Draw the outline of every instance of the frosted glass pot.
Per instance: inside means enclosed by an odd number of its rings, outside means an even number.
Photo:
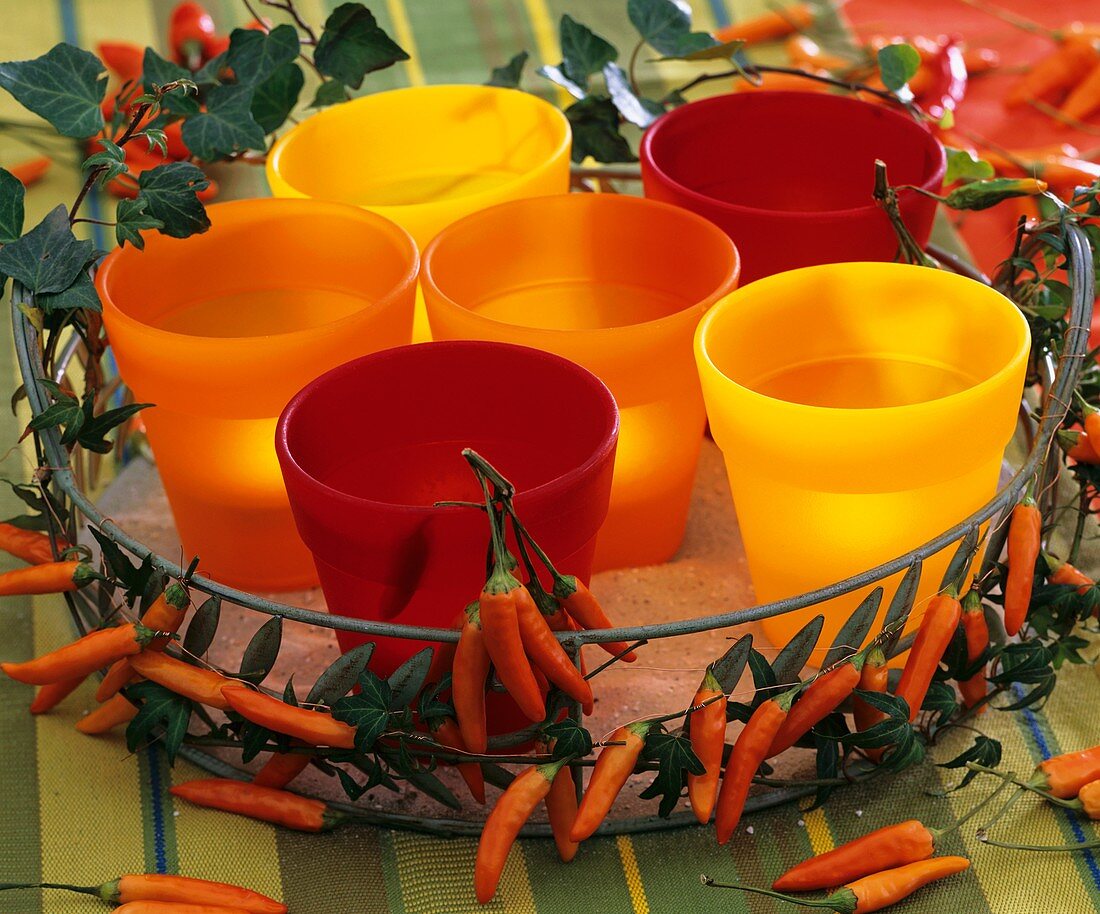
[[[220,581],[251,590],[287,590],[316,584],[316,567],[295,528],[274,448],[275,420],[292,395],[319,374],[360,355],[410,342],[418,253],[411,237],[394,223],[355,207],[318,201],[265,198],[209,206],[210,230],[182,240],[149,233],[144,253],[128,246],[109,254],[96,276],[107,328],[121,375],[138,400],[156,404],[142,414],[182,542],[188,556],[199,555],[201,572]]]
[[[951,273],[902,264],[852,263],[805,268],[764,278],[731,294],[704,317],[696,334],[696,356],[712,433],[723,452],[757,600],[771,601],[824,586],[912,549],[971,514],[994,494],[1005,447],[1013,432],[1030,342],[1028,324],[1010,300],[983,284]],[[821,644],[828,645],[867,590],[763,622],[771,642],[781,646],[812,616],[823,611],[826,619]],[[934,594],[951,554],[947,549],[925,562],[918,602]]]
[[[275,197],[309,197],[355,204],[387,217],[408,230],[422,251],[441,229],[463,216],[508,200],[568,192],[571,133],[568,121],[557,107],[529,93],[503,88],[467,85],[409,87],[370,95],[316,113],[289,131],[277,142],[267,160],[266,174]],[[429,338],[422,303],[417,308],[415,339],[419,342]]]
[[[705,416],[692,354],[693,330],[708,307],[736,286],[740,265],[736,247],[720,229],[687,210],[654,201],[611,194],[573,194],[516,201],[476,213],[444,230],[425,251],[422,286],[435,339],[481,339],[515,343],[557,353],[589,369],[612,390],[620,410],[621,424],[610,508],[597,543],[596,569],[662,563],[675,553],[683,536]],[[541,416],[520,414],[502,420],[542,425]],[[543,426],[546,438],[570,434],[569,427]]]

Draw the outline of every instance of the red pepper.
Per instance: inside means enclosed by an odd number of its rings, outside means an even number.
[[[976,661],[989,646],[989,633],[978,590],[971,588],[962,601],[962,619],[967,645],[967,658],[970,663]],[[959,683],[959,688],[967,708],[973,707],[983,700],[987,693],[986,668],[984,664],[973,676]],[[983,704],[978,713],[983,713],[987,706]]]
[[[434,739],[443,746],[459,751],[469,751],[454,720],[446,718],[432,720],[431,728]],[[483,773],[480,764],[476,762],[457,763],[459,772],[476,802],[483,805],[485,801],[485,790]]]
[[[172,58],[176,63],[184,65],[193,70],[197,70],[207,56],[208,47],[216,38],[216,30],[214,22],[208,11],[200,4],[191,0],[184,0],[174,7],[169,20],[168,43]]]
[[[949,111],[954,111],[965,95],[967,86],[967,69],[963,50],[958,38],[944,38],[938,39],[939,51],[922,65],[930,70],[931,82],[918,96],[917,101],[930,117],[939,120]]]
[[[455,653],[452,678],[452,699],[461,735],[465,744],[471,752],[481,754],[485,752],[487,744],[485,691],[490,662],[485,645],[478,603],[470,603],[465,610],[466,618]]]

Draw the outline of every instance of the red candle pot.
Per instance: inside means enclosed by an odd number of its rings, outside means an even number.
[[[483,587],[489,530],[484,512],[469,507],[433,507],[438,500],[482,500],[481,489],[460,451],[471,446],[517,486],[516,512],[562,572],[589,579],[597,534],[607,512],[619,422],[615,401],[605,385],[587,370],[558,356],[513,344],[461,340],[399,347],[347,363],[315,379],[289,402],[277,425],[276,447],[298,530],[313,555],[330,612],[354,617],[446,628]],[[337,630],[342,651],[371,639],[377,642],[371,669],[386,675],[428,642],[408,639],[375,638]]]
[[[643,136],[640,153],[645,196],[679,205],[712,220],[732,238],[742,255],[742,285],[762,277],[805,266],[837,262],[895,260],[898,242],[887,217],[872,200],[875,159],[885,161],[891,185],[913,185],[934,193],[941,189],[945,168],[944,148],[926,128],[894,109],[838,95],[777,91],[721,95],[684,105],[659,119]],[[921,245],[929,239],[937,202],[911,189],[899,191],[900,210],[907,225]]]

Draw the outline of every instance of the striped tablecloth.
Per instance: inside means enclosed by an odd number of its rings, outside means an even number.
[[[359,827],[319,836],[302,835],[174,802],[166,788],[201,774],[185,762],[171,769],[156,746],[129,755],[120,737],[88,739],[73,731],[73,722],[93,701],[87,686],[55,712],[35,719],[26,713],[32,689],[4,679],[0,682],[0,881],[98,883],[124,872],[177,872],[242,884],[286,901],[296,914],[451,914],[479,910],[471,892],[475,842]],[[718,848],[708,828],[587,841],[571,866],[560,865],[550,841],[523,841],[509,861],[498,896],[485,911],[664,914],[790,910],[770,901],[700,887],[699,874],[763,885],[793,861],[909,815],[946,827],[988,789],[980,784],[949,800],[930,796],[957,775],[927,763],[898,777],[836,793],[825,809],[804,813],[793,806],[751,817],[752,834],[742,833],[725,849]],[[478,81],[518,49],[528,47],[536,60],[558,61],[555,23],[568,10],[607,36],[624,35],[624,3],[614,0],[377,0],[371,5],[382,22],[414,59],[367,79],[372,89],[439,81]],[[1095,854],[1032,856],[982,847],[969,834],[945,839],[941,850],[972,855],[973,869],[897,908],[909,914],[1029,914],[1040,911],[1079,914],[1100,909],[1100,864]],[[30,58],[62,39],[86,46],[114,37],[157,44],[170,4],[157,0],[0,0],[0,59]],[[989,716],[982,728],[1003,742],[1007,768],[1026,773],[1045,756],[1098,741],[1100,686],[1092,668],[1063,669],[1059,688],[1043,712]],[[4,659],[22,658],[58,645],[71,635],[67,611],[57,598],[7,598],[0,602],[0,652]],[[1026,808],[999,828],[1029,843],[1065,843],[1098,834],[1066,813],[1022,803]],[[59,893],[0,892],[0,912],[78,914],[104,909],[95,899]],[[78,179],[75,169],[61,167],[29,194],[29,218],[38,219],[51,204],[74,197]],[[762,0],[694,0],[697,25],[705,29],[764,7]],[[250,18],[237,0],[207,0],[223,28]],[[30,464],[22,452],[9,452],[0,469],[6,478],[23,478]],[[0,409],[0,441],[14,443],[23,421]],[[0,164],[33,154],[0,132]],[[300,0],[311,20],[321,20],[336,0]],[[15,385],[14,362],[7,339],[0,346],[0,371]],[[935,748],[936,759],[950,759],[968,740],[960,734],[959,744]],[[7,97],[0,99],[0,118],[17,114]],[[0,511],[17,512],[11,497],[0,499]],[[77,150],[61,146],[60,153],[75,163]],[[111,203],[97,200],[101,214]]]

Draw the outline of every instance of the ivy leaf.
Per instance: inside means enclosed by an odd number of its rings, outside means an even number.
[[[563,58],[560,69],[569,80],[587,90],[589,76],[601,71],[605,65],[618,59],[618,51],[613,45],[567,14],[563,14],[560,23],[560,46]]]
[[[730,60],[737,56],[745,47],[746,41],[738,39],[732,41],[702,46],[696,50],[674,55],[657,58],[658,61],[677,60],[697,61],[704,60],[715,60],[719,59]]]
[[[32,60],[0,63],[0,86],[8,91],[26,108],[45,119],[63,136],[81,138],[95,135],[103,128],[104,122],[100,106],[106,90],[107,78],[104,66],[94,54],[65,43],[56,45],[44,55]]]
[[[612,100],[606,96],[590,95],[576,102],[564,111],[573,131],[572,162],[579,164],[588,156],[605,163],[638,161],[627,141],[619,132],[619,114]]]
[[[752,634],[746,634],[739,639],[723,656],[710,665],[710,669],[722,689],[727,695],[735,689],[742,675],[749,658],[752,647]]]
[[[989,162],[976,158],[969,150],[946,147],[947,163],[944,181],[945,186],[960,181],[966,181],[987,179],[993,177],[995,173],[993,167]]]
[[[592,751],[593,745],[591,734],[577,721],[567,717],[560,721],[548,724],[542,728],[543,739],[551,746],[551,754],[554,759],[586,756]]]
[[[109,574],[118,580],[127,591],[127,604],[132,607],[137,598],[144,589],[145,582],[140,580],[139,569],[130,561],[113,540],[96,528],[89,525],[88,530],[99,544],[102,556]]]
[[[74,426],[78,427],[83,422],[84,416],[82,407],[79,401],[75,396],[62,392],[58,386],[51,382],[50,392],[56,400],[40,413],[32,418],[28,425],[29,429],[37,431],[61,426],[67,428]],[[45,382],[40,382],[43,387],[47,386]]]
[[[930,685],[921,706],[921,710],[932,712],[936,717],[936,725],[940,726],[957,710],[958,706],[955,690],[946,682],[934,681]]]
[[[523,50],[511,58],[505,65],[493,68],[486,85],[507,88],[518,88],[522,77],[525,66],[529,58],[529,52]]]
[[[979,733],[970,747],[948,762],[942,763],[937,767],[952,769],[965,768],[968,762],[974,762],[988,768],[995,768],[1000,764],[1002,757],[1002,743]],[[963,788],[977,776],[978,772],[968,769],[959,783],[945,791],[949,793]]]
[[[297,104],[304,82],[304,76],[301,69],[296,63],[290,62],[281,66],[266,80],[255,89],[250,110],[253,117],[265,133],[271,134],[281,127]]]
[[[138,712],[126,729],[126,744],[131,752],[154,741],[156,731],[163,730],[163,744],[170,764],[174,763],[177,752],[185,737],[192,710],[192,702],[158,684],[148,681],[142,681],[126,687],[125,692],[126,698],[138,705]]]
[[[0,249],[0,273],[18,280],[35,293],[59,293],[71,286],[95,252],[91,241],[78,241],[72,232],[66,207],[60,204],[28,233]]]
[[[710,35],[702,32],[692,32],[690,7],[686,8],[673,0],[628,0],[627,9],[629,19],[644,40],[657,51],[666,56],[679,57],[720,44]]]
[[[919,53],[911,45],[904,43],[896,43],[884,47],[878,50],[877,55],[878,65],[883,84],[886,88],[895,93],[901,90],[918,71],[921,61]]]
[[[1056,676],[1052,667],[1050,651],[1039,641],[1028,641],[1007,644],[999,654],[999,667],[993,675],[987,678],[994,684],[1015,688],[1019,699],[1005,706],[997,706],[997,710],[1012,711],[1038,704],[1052,692],[1056,683]],[[1024,695],[1022,685],[1034,685],[1032,689]]]
[[[453,792],[434,775],[422,769],[412,768],[405,772],[404,776],[408,782],[418,789],[446,807],[457,810],[461,809],[462,805]]]
[[[276,661],[281,646],[282,630],[282,617],[275,616],[263,624],[253,635],[242,656],[239,677],[253,683],[259,683],[269,674]]]
[[[356,728],[355,749],[361,753],[369,753],[378,737],[386,730],[390,717],[391,695],[389,684],[368,670],[359,677],[360,693],[341,698],[332,705],[332,713],[335,718]]]
[[[761,652],[754,648],[749,651],[748,664],[753,680],[755,690],[751,708],[754,708],[765,700],[770,694],[774,693],[778,681],[775,673],[771,665]]]
[[[181,80],[191,80],[195,77],[189,70],[163,58],[152,49],[147,47],[144,52],[142,80],[144,91],[151,94],[159,87]],[[161,106],[165,111],[185,117],[198,114],[200,110],[200,102],[196,95],[183,90],[166,93],[161,99]]]
[[[415,654],[399,666],[389,678],[388,683],[391,694],[390,710],[398,710],[409,705],[423,686],[429,671],[433,652],[431,648],[425,648]]]
[[[183,141],[197,159],[212,161],[250,149],[263,149],[265,145],[265,132],[250,114],[254,91],[248,87],[232,85],[215,87],[207,95],[207,110],[185,120],[181,129]]]
[[[247,763],[257,756],[271,742],[275,740],[276,735],[273,731],[246,720],[241,731],[242,762]]]
[[[305,704],[314,705],[331,705],[350,691],[366,668],[374,651],[374,643],[368,642],[355,648],[339,657],[320,675],[307,695]]]
[[[163,223],[162,233],[171,237],[182,238],[205,232],[210,226],[209,219],[197,193],[209,187],[209,181],[201,170],[190,162],[171,162],[142,172],[138,178],[139,198],[145,201],[144,212]]]
[[[105,454],[110,452],[113,446],[106,436],[112,429],[120,425],[143,409],[154,405],[149,403],[134,403],[107,410],[96,416],[89,415],[94,402],[94,397],[87,397],[85,401],[86,407],[86,415],[76,439],[82,447],[95,453]]]
[[[164,223],[145,212],[149,204],[148,196],[120,200],[116,209],[116,221],[115,228],[116,240],[121,248],[127,241],[139,250],[143,250],[145,243],[141,231],[158,230],[164,228]]]
[[[206,654],[215,637],[220,620],[221,599],[212,595],[197,608],[188,626],[182,643],[184,660],[194,663]]]
[[[339,780],[342,788],[349,799],[353,801],[357,800],[368,790],[367,786],[359,784],[344,768],[336,766],[334,769]]]
[[[622,68],[613,63],[608,63],[603,70],[608,91],[615,106],[624,119],[643,129],[651,125],[664,113],[664,108],[659,103],[637,96],[631,87],[628,76]]]
[[[232,69],[238,86],[256,87],[266,81],[278,70],[298,56],[300,48],[297,30],[289,24],[282,24],[267,32],[256,29],[237,28],[232,30],[225,65]]]
[[[360,3],[343,3],[334,10],[325,22],[323,32],[314,51],[314,62],[321,74],[332,77],[348,87],[359,88],[366,74],[409,59],[409,55],[393,41],[379,25],[371,12]]]
[[[662,817],[669,816],[682,794],[688,773],[699,775],[705,773],[705,768],[692,749],[690,739],[684,736],[651,729],[646,738],[641,756],[647,760],[658,762],[659,768],[653,780],[639,796],[644,799],[661,796],[658,813]]]
[[[79,308],[96,312],[101,312],[101,304],[94,282],[86,269],[78,273],[76,279],[68,288],[57,293],[38,294],[35,298],[35,305],[47,314]]]
[[[843,714],[833,713],[815,725],[812,732],[815,755],[816,779],[822,781],[831,780],[839,776],[843,756],[842,741],[850,732]],[[804,811],[815,809],[824,804],[835,788],[827,784],[820,784],[817,789],[811,806]]]
[[[197,71],[193,74],[192,79],[201,86],[213,86],[220,82],[226,68],[227,51],[223,51],[213,58],[209,60]]]
[[[584,99],[587,95],[587,90],[570,79],[563,71],[561,67],[544,65],[537,69],[537,73],[565,90],[576,99]]]
[[[322,108],[347,101],[350,97],[347,88],[337,80],[330,80],[320,84],[310,105],[311,108]]]
[[[8,244],[16,241],[21,236],[24,220],[24,209],[25,187],[21,182],[5,169],[0,168],[0,244]]]

